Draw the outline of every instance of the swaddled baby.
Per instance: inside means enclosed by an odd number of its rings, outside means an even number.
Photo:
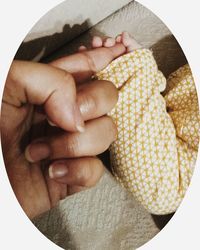
[[[118,132],[117,140],[111,145],[110,150],[112,168],[114,174],[124,187],[131,191],[138,200],[150,212],[154,214],[165,214],[173,212],[177,209],[184,196],[190,182],[196,161],[199,141],[200,127],[198,100],[194,82],[189,66],[187,65],[179,69],[169,77],[167,81],[158,68],[151,51],[140,46],[127,32],[124,32],[115,39],[109,38],[104,40],[99,37],[94,37],[92,43],[93,49],[101,47],[114,47],[117,43],[121,43],[127,48],[127,52],[113,61],[104,69],[95,76],[100,80],[108,80],[114,83],[119,91],[119,99],[117,104],[110,114],[117,126]],[[86,50],[85,46],[81,46],[80,51]]]

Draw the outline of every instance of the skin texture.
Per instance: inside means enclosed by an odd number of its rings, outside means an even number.
[[[1,134],[2,146],[5,164],[9,178],[17,199],[28,216],[32,218],[48,210],[68,195],[95,185],[102,175],[103,171],[103,164],[94,156],[106,150],[116,137],[116,128],[111,119],[105,115],[110,111],[117,101],[117,91],[112,83],[105,81],[91,82],[91,75],[103,68],[115,58],[124,53],[126,49],[123,44],[118,44],[109,48],[100,48],[90,51],[85,51],[55,61],[48,65],[30,62],[14,61],[10,69],[5,86],[1,112]],[[56,124],[56,128],[47,124],[47,118],[51,123]]]

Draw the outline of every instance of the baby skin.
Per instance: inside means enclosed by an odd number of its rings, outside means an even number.
[[[109,114],[113,119],[116,124],[118,132],[117,140],[110,146],[111,163],[114,174],[117,180],[132,193],[143,206],[150,212],[154,214],[166,214],[175,212],[182,200],[189,185],[195,164],[197,155],[200,131],[200,125],[198,101],[195,86],[189,66],[186,65],[170,75],[167,81],[163,74],[159,71],[151,51],[144,48],[133,39],[127,32],[124,32],[115,38],[109,38],[103,39],[99,37],[94,37],[91,44],[93,50],[101,48],[109,48],[109,53],[112,53],[112,58],[116,58],[101,71],[94,76],[99,79],[111,81],[117,87],[119,94],[119,99],[117,104]],[[85,46],[79,48],[80,53],[88,49]],[[119,46],[123,46],[121,48],[119,54]]]

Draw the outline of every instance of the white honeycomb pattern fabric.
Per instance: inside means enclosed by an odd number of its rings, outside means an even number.
[[[140,202],[153,214],[167,214],[175,211],[178,207],[184,196],[190,182],[196,160],[199,140],[199,112],[197,96],[195,86],[189,66],[185,66],[170,76],[167,84],[164,76],[158,69],[151,51],[147,49],[139,49],[120,57],[115,60],[103,70],[97,74],[97,79],[108,80],[114,83],[119,91],[119,99],[117,104],[110,114],[116,123],[118,130],[118,138],[111,146],[110,151],[113,171],[116,177],[125,187],[129,189]],[[166,87],[165,98],[160,94]]]

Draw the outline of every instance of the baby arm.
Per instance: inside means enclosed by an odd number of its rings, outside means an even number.
[[[118,138],[112,145],[110,150],[113,172],[118,180],[133,193],[136,198],[142,203],[147,210],[154,214],[165,214],[173,212],[177,209],[184,196],[189,185],[197,154],[197,148],[191,147],[184,139],[180,139],[174,124],[174,120],[167,111],[165,98],[159,93],[165,90],[166,84],[166,80],[158,68],[151,52],[146,49],[138,49],[115,60],[106,68],[97,74],[98,79],[102,79],[111,81],[115,84],[119,91],[119,99],[117,104],[110,114],[116,123],[118,130]],[[198,134],[194,139],[198,141]],[[197,118],[197,126],[200,125]],[[170,104],[169,99],[166,103]]]

